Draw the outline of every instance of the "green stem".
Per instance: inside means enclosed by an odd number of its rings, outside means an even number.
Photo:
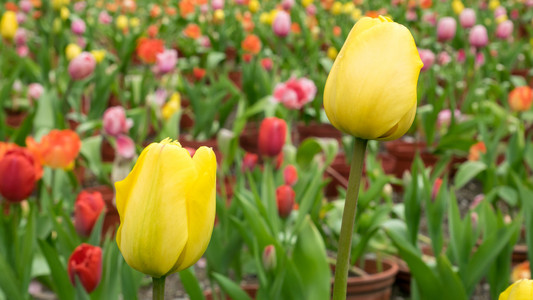
[[[346,299],[347,279],[349,267],[349,262],[356,211],[358,195],[359,191],[367,143],[367,140],[354,137],[354,146],[348,185],[339,240],[335,276],[333,295],[333,300],[339,300]]]
[[[164,300],[164,296],[165,284],[166,276],[161,276],[163,277],[157,278],[153,277],[153,295],[152,299],[155,300]]]

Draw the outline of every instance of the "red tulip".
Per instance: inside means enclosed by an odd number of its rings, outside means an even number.
[[[40,166],[30,151],[24,148],[13,146],[6,151],[0,158],[0,193],[8,202],[19,202],[30,196],[33,191],[36,182],[40,177],[39,170]]]
[[[246,152],[243,158],[243,162],[242,167],[243,171],[247,171],[245,170],[251,171],[254,169],[258,162],[258,155],[253,153]]]
[[[263,120],[260,126],[259,133],[259,137],[258,146],[261,154],[271,157],[277,156],[281,151],[285,142],[286,135],[287,131],[287,126],[284,120],[275,117],[271,117]]]
[[[80,236],[86,237],[90,235],[93,228],[97,220],[105,206],[105,203],[100,192],[92,192],[82,191],[77,197],[75,204],[74,220],[74,224],[77,232]]]
[[[287,165],[284,170],[283,174],[284,178],[284,181],[286,185],[292,186],[297,182],[298,178],[298,172],[294,165]]]
[[[102,269],[102,248],[83,243],[74,250],[68,261],[68,271],[69,277],[73,285],[76,285],[76,276],[87,292],[90,293],[97,287],[101,279]]]
[[[286,185],[281,185],[283,186],[278,187],[276,191],[276,199],[278,210],[279,215],[281,218],[285,218],[289,216],[294,206],[295,194],[294,190],[290,186]]]

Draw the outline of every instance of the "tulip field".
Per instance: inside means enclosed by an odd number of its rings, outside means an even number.
[[[530,258],[533,252],[533,0],[0,0],[0,300],[113,300],[117,299],[236,300],[438,300],[533,299]]]

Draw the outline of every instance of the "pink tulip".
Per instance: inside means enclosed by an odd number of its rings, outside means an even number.
[[[501,6],[500,6],[496,8],[494,12],[494,17],[497,18],[502,17],[500,16],[505,16],[507,13],[507,11],[505,7]]]
[[[104,113],[103,118],[103,127],[105,134],[112,136],[118,136],[129,131],[129,130],[133,125],[132,119],[127,119],[126,116],[125,109],[120,106],[109,107]]]
[[[437,23],[437,17],[436,13],[430,12],[428,12],[424,14],[422,18],[423,21],[433,26],[435,26]]]
[[[480,48],[485,47],[488,43],[488,36],[486,28],[482,25],[475,25],[470,32],[469,39],[470,44],[476,48]]]
[[[18,28],[16,32],[15,33],[14,40],[16,45],[21,46],[26,44],[27,40],[27,31],[23,28]]]
[[[294,5],[294,0],[282,0],[281,5],[284,10],[289,11],[291,10]]]
[[[466,53],[464,49],[460,49],[459,51],[458,49],[457,56],[457,61],[460,63],[464,63],[466,59]]]
[[[290,33],[291,27],[291,18],[289,14],[287,12],[283,11],[279,11],[276,15],[276,16],[272,24],[272,28],[274,33],[278,36],[281,37],[285,37]]]
[[[98,17],[99,22],[102,24],[106,25],[110,24],[113,20],[112,16],[109,15],[107,11],[101,11]]]
[[[451,57],[450,56],[447,52],[443,51],[439,53],[437,57],[437,63],[440,65],[446,65],[451,61]]]
[[[485,62],[485,57],[483,53],[482,52],[478,52],[476,55],[475,60],[475,65],[478,66],[482,66]]]
[[[28,96],[33,100],[37,100],[40,98],[44,91],[44,89],[42,85],[38,83],[31,83],[28,87]]]
[[[439,112],[437,119],[437,127],[441,128],[441,127],[445,126],[446,127],[450,125],[452,117],[452,111],[449,109],[444,109]],[[458,109],[454,109],[454,116],[455,120],[460,120],[461,118],[461,113]]]
[[[92,54],[88,52],[83,52],[69,62],[68,71],[73,80],[81,80],[86,78],[92,74],[96,66],[96,61]]]
[[[513,22],[509,20],[506,20],[498,25],[496,31],[496,37],[500,39],[506,39],[510,37],[513,31],[513,26],[514,28]]]
[[[533,0],[526,0],[525,2],[525,6],[529,8],[532,7],[533,7]]]
[[[209,38],[210,37],[204,36],[200,36],[198,40],[200,45],[205,48],[210,48],[211,46],[211,42]]]
[[[80,12],[84,10],[86,8],[87,4],[85,1],[79,1],[74,4],[74,9],[76,12]]]
[[[316,15],[316,6],[313,4],[311,4],[306,7],[306,12],[309,16],[313,16]]]
[[[211,3],[211,5],[213,10],[222,9],[224,8],[224,0],[212,0]]]
[[[161,74],[165,74],[170,72],[173,71],[177,63],[178,57],[177,51],[173,49],[167,49],[162,52],[157,54],[156,55],[156,63],[155,70],[156,68],[156,73]]]
[[[465,8],[461,13],[459,17],[459,19],[460,23],[463,28],[470,28],[474,26],[476,22],[476,14],[474,10],[470,8]]]
[[[124,158],[129,159],[133,158],[135,154],[135,145],[133,141],[129,136],[123,135],[119,135],[116,140],[117,150],[116,148],[118,155]]]
[[[84,21],[80,19],[75,19],[71,24],[71,30],[74,34],[79,35],[81,35],[85,33],[86,29],[86,25]]]
[[[453,39],[455,35],[456,31],[456,21],[454,18],[450,17],[444,17],[439,20],[437,27],[437,36],[439,41],[448,41]]]
[[[18,56],[21,57],[27,57],[29,53],[29,48],[25,45],[21,45],[17,47],[16,51]]]
[[[422,69],[422,71],[425,71],[431,68],[435,61],[435,55],[431,50],[427,49],[419,49],[419,54],[422,61],[424,65]]]
[[[300,109],[298,101],[298,96],[296,92],[288,87],[285,83],[281,83],[276,85],[273,96],[276,101],[281,103],[286,107],[290,109]]]
[[[406,12],[406,17],[407,21],[417,21],[418,17],[417,12],[415,10],[411,10],[411,9]]]
[[[22,11],[26,13],[30,12],[33,7],[33,5],[31,1],[29,0],[22,0],[19,2],[19,6]]]
[[[16,12],[16,19],[18,24],[21,24],[25,22],[27,17],[26,18],[26,14],[22,12],[18,12],[17,14]]]

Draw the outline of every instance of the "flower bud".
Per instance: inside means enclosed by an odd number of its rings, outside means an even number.
[[[275,34],[280,37],[285,37],[290,33],[291,27],[291,18],[289,14],[287,12],[283,11],[279,11],[276,15],[276,16],[272,24],[272,29]]]
[[[263,120],[260,126],[259,132],[258,147],[261,154],[271,157],[274,157],[281,153],[283,146],[285,142],[287,131],[287,126],[284,120],[274,117],[270,117]]]
[[[513,26],[514,28],[513,22],[509,20],[507,20],[499,24],[498,25],[496,31],[496,37],[500,39],[506,39],[510,37],[513,31]]]
[[[499,295],[499,300],[520,300],[531,299],[533,295],[533,280],[522,279],[514,283],[510,286],[503,292]]]
[[[81,47],[76,44],[72,43],[66,46],[65,52],[67,59],[68,60],[70,61],[78,56],[82,53],[82,51]]]
[[[212,9],[215,10],[223,9],[224,7],[224,0],[212,0],[211,3]]]
[[[101,193],[96,191],[94,192],[83,191],[78,194],[75,202],[74,213],[74,225],[77,232],[80,236],[85,237],[90,236],[93,228],[100,215],[104,209],[105,205],[103,198]]]
[[[126,159],[131,159],[134,157],[135,153],[135,144],[133,140],[128,136],[124,135],[119,135],[116,139],[116,144],[117,148],[116,150],[119,156]]]
[[[178,54],[176,50],[172,49],[166,49],[162,52],[156,54],[156,67],[155,69],[157,74],[166,74],[172,72],[176,66],[178,59]]]
[[[435,61],[435,55],[431,50],[427,49],[419,49],[419,54],[422,61],[424,65],[421,70],[424,71],[425,71],[431,68]]]
[[[75,19],[71,24],[71,29],[72,33],[77,34],[75,35],[80,35],[84,34],[86,30],[86,26],[84,21],[80,19]]]
[[[435,200],[438,194],[442,184],[442,180],[441,178],[437,178],[434,183],[432,188],[431,197],[432,201],[436,201]]]
[[[532,105],[533,97],[533,90],[528,86],[522,86],[514,89],[510,92],[508,98],[508,102],[510,107],[512,111],[519,112],[528,111]]]
[[[470,28],[474,26],[476,22],[476,14],[474,10],[470,8],[465,8],[461,13],[459,17],[459,20],[462,27],[466,29],[466,28]]]
[[[246,152],[243,158],[242,166],[242,170],[245,171],[251,171],[254,169],[258,162],[258,155],[254,153],[252,153]]]
[[[281,5],[284,10],[289,11],[291,10],[294,5],[294,0],[282,0]]]
[[[87,292],[90,293],[97,287],[100,282],[102,273],[102,248],[83,243],[76,248],[71,255],[68,261],[68,273],[70,280],[73,285],[76,285],[76,277]]]
[[[92,74],[96,66],[96,60],[90,52],[83,52],[75,58],[70,62],[68,67],[68,71],[70,75],[73,80],[82,80],[86,78]]]
[[[282,185],[276,189],[276,201],[278,209],[279,216],[282,218],[287,218],[292,211],[294,205],[295,199],[295,193],[291,186],[286,185]]]
[[[261,64],[264,70],[265,69],[266,71],[270,71],[272,70],[272,66],[273,64],[272,59],[267,57],[268,58],[264,58],[261,60]]]
[[[262,259],[264,269],[268,272],[272,271],[276,269],[277,263],[276,250],[274,245],[269,245],[265,247],[263,252]]]
[[[456,21],[454,18],[450,17],[444,17],[439,20],[437,27],[437,36],[439,41],[448,41],[453,39],[455,35],[456,31]]]
[[[4,38],[8,40],[9,40],[13,39],[15,35],[18,28],[18,24],[17,20],[16,13],[12,11],[5,11],[0,21],[0,35]]]
[[[99,13],[98,19],[99,23],[106,25],[110,24],[111,23],[113,19],[112,18],[107,11],[103,11]]]
[[[476,48],[480,48],[485,47],[488,43],[488,36],[486,28],[482,25],[475,25],[470,32],[469,39],[470,44]]]
[[[28,96],[33,100],[37,100],[40,98],[44,91],[44,89],[42,85],[38,83],[31,83],[28,87]]]
[[[14,38],[15,44],[19,46],[25,45],[27,41],[27,31],[23,28],[19,28],[16,32]]]
[[[39,164],[35,159],[31,152],[30,152],[24,148],[14,146],[14,148],[7,150],[2,156],[0,153],[0,194],[9,202],[19,202],[30,196],[34,189],[36,181],[40,178],[40,174],[37,173],[38,167],[35,166]]]
[[[33,7],[33,5],[31,1],[29,0],[21,0],[19,3],[19,5],[21,9],[24,13],[29,13]]]
[[[283,174],[285,185],[292,186],[297,182],[298,178],[298,172],[295,166],[293,165],[287,165],[284,170],[283,173]]]
[[[363,17],[354,26],[334,63],[327,80],[324,93],[324,108],[330,122],[338,129],[353,136],[365,139],[392,140],[399,138],[410,128],[416,113],[418,75],[423,65],[417,50],[413,37],[407,28],[382,16],[378,18]]]
[[[103,119],[103,127],[105,134],[113,136],[117,136],[123,133],[127,133],[133,125],[132,119],[126,118],[126,114],[125,109],[121,106],[114,106],[109,108],[104,112]]]

